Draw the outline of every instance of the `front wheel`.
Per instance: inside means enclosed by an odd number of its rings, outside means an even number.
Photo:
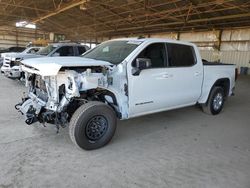
[[[213,87],[212,89],[209,97],[207,103],[202,105],[202,108],[204,112],[212,115],[216,115],[220,113],[223,108],[225,99],[224,91],[223,88],[219,87]]]
[[[91,101],[79,107],[73,115],[70,121],[69,129],[69,133],[72,141],[78,146],[83,149],[88,150],[97,149],[107,144],[112,138],[115,132],[116,128],[116,115],[113,109],[109,106],[101,102]]]

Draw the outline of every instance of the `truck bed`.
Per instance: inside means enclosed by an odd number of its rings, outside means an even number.
[[[203,61],[203,65],[208,66],[213,66],[211,65],[215,66],[226,65],[235,65],[233,64],[228,64],[216,62],[213,62]]]
[[[200,103],[204,103],[207,100],[210,90],[215,82],[220,79],[228,78],[230,82],[230,87],[228,95],[230,96],[232,94],[233,88],[235,84],[235,70],[236,66],[233,64],[227,64],[212,62],[204,62],[203,60],[203,73],[204,75],[202,87],[202,94],[200,99],[199,100]]]

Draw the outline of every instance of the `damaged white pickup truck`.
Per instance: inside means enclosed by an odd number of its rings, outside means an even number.
[[[89,150],[100,148],[109,142],[113,136],[116,128],[116,119],[127,119],[153,113],[198,104],[200,104],[205,112],[215,115],[219,113],[223,107],[225,99],[233,94],[235,83],[235,66],[231,65],[210,63],[203,63],[197,47],[193,44],[184,42],[161,39],[141,39],[129,38],[123,39],[108,41],[87,52],[81,57],[55,57],[35,59],[31,59],[22,61],[22,69],[26,75],[26,83],[29,89],[28,94],[20,103],[16,105],[16,109],[26,116],[26,124],[31,124],[38,121],[41,123],[50,123],[64,127],[69,124],[69,130],[72,141],[81,148]]]

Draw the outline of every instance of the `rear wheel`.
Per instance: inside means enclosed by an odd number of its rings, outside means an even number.
[[[217,87],[213,87],[209,97],[207,103],[202,105],[202,108],[204,112],[212,115],[216,115],[220,113],[223,108],[225,99],[223,87],[219,87],[215,86]]]
[[[112,138],[115,132],[116,128],[116,115],[113,109],[109,106],[103,103],[94,101],[93,102],[89,102],[79,107],[73,115],[70,122],[69,129],[70,136],[72,141],[78,146],[83,149],[88,150],[97,149],[107,144]]]

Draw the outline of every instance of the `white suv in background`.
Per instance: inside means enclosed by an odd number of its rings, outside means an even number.
[[[12,61],[21,60],[23,56],[35,54],[37,52],[43,48],[41,47],[28,47],[30,48],[26,48],[23,52],[16,53],[18,52],[2,53],[1,55],[3,63],[3,66],[1,68],[1,73],[6,73],[6,74],[10,72],[11,68],[10,66]]]
[[[75,43],[53,43],[41,49],[37,52],[32,54],[33,53],[21,53],[12,57],[5,62],[1,68],[1,72],[5,74],[7,77],[12,78],[21,78],[23,75],[21,69],[20,62],[25,59],[36,58],[46,57],[67,56],[79,56],[87,51],[89,48],[88,46]]]

